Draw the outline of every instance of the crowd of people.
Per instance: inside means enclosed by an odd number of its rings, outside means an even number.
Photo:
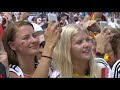
[[[30,12],[0,12],[0,78],[120,78],[120,69],[119,65],[120,61],[120,20],[118,19],[116,23],[113,16],[109,23],[108,20],[104,13],[105,12],[85,12],[87,13],[79,12],[48,12],[53,13],[57,16],[57,21],[53,20],[49,20],[47,14],[49,13],[43,13],[39,15],[33,16],[30,22],[28,19],[30,15]],[[102,21],[107,23],[109,25],[101,29],[101,23]]]

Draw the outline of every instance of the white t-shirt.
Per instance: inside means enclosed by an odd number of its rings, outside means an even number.
[[[102,68],[108,68],[108,73],[109,71],[108,75],[108,78],[113,78],[113,73],[109,65],[104,59],[100,58],[95,58],[97,65]]]
[[[115,27],[119,28],[119,25],[115,22],[109,22],[109,24],[107,24],[113,28],[117,28]]]

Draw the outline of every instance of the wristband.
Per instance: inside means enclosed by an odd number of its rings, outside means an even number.
[[[96,57],[104,58],[104,55],[106,54],[99,53],[101,52],[96,52]]]
[[[43,55],[40,57],[45,57],[51,59],[52,59],[52,58],[48,56]]]

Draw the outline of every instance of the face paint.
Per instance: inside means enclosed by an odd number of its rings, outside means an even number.
[[[39,52],[39,41],[37,40],[39,40],[37,35],[35,33],[32,27],[28,25],[27,25],[20,27],[17,32],[15,38],[15,43],[14,41],[15,47],[17,51],[18,52],[24,54],[22,53],[27,54],[31,54],[29,55],[35,54]]]

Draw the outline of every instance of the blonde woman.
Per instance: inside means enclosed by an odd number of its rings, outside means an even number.
[[[55,46],[53,54],[53,63],[52,63],[55,70],[51,76],[51,78],[58,78],[56,77],[63,78],[84,78],[88,77],[95,78],[100,78],[101,76],[101,71],[100,67],[97,66],[92,54],[91,49],[92,43],[91,45],[91,40],[89,39],[89,35],[87,30],[84,28],[74,24],[70,24],[68,25],[63,27],[61,35],[61,39],[59,40],[57,45]]]

